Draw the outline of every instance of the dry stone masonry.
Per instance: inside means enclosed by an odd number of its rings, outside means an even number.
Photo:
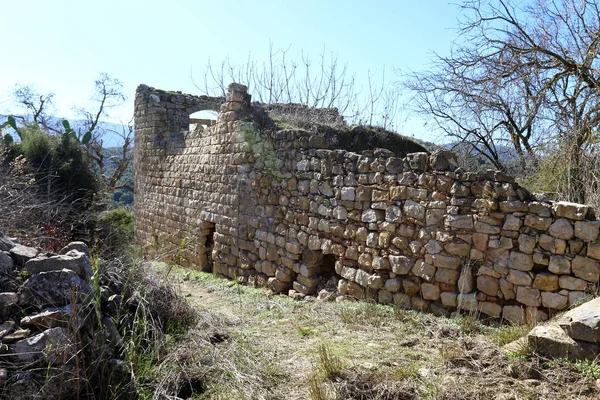
[[[596,293],[600,270],[599,223],[588,206],[548,200],[531,194],[500,171],[466,172],[458,168],[452,152],[414,153],[402,157],[386,149],[373,149],[357,153],[333,147],[327,138],[302,129],[260,129],[252,116],[252,105],[245,86],[231,84],[226,99],[194,96],[159,90],[142,85],[136,90],[135,129],[136,239],[148,255],[166,254],[184,265],[207,270],[244,283],[298,296],[316,295],[328,280],[336,284],[339,294],[447,315],[457,311],[471,312],[520,324],[545,319]],[[189,130],[189,114],[202,109],[219,110],[216,123]]]

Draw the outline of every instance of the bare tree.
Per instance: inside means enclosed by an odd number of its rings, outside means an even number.
[[[235,81],[248,86],[255,100],[265,104],[284,104],[293,103],[316,108],[337,108],[339,113],[352,122],[379,126],[389,128],[393,126],[398,98],[398,91],[389,85],[385,78],[385,70],[380,74],[369,72],[365,82],[364,90],[359,85],[355,74],[350,73],[347,64],[342,64],[335,53],[323,50],[315,60],[302,51],[298,61],[290,56],[290,47],[276,50],[270,43],[268,59],[263,62],[255,61],[250,54],[245,62],[240,64],[232,64],[228,57],[217,65],[209,61],[204,70],[202,86],[195,85],[203,94],[225,96],[228,83]]]
[[[536,0],[526,3],[504,0],[467,0],[462,3],[463,17],[459,32],[458,45],[449,57],[436,56],[434,70],[423,74],[415,73],[409,75],[406,85],[416,96],[417,111],[430,116],[442,131],[460,141],[468,143],[498,168],[507,168],[498,152],[498,146],[508,142],[524,167],[530,160],[536,166],[540,157],[552,146],[559,146],[568,154],[573,167],[568,171],[575,189],[567,197],[574,201],[585,201],[583,186],[586,178],[582,175],[581,157],[597,143],[599,116],[600,60],[597,55],[600,45],[600,13],[597,0]],[[544,143],[543,153],[535,146]]]
[[[81,115],[84,121],[77,129],[77,135],[80,140],[87,132],[91,132],[91,139],[84,144],[88,156],[103,179],[107,191],[111,193],[118,189],[134,190],[128,185],[119,183],[131,162],[131,151],[133,147],[133,129],[131,121],[119,131],[105,129],[101,123],[103,118],[107,118],[111,109],[122,104],[125,99],[121,82],[102,72],[95,82],[93,100],[96,105],[93,109],[75,108],[76,112]],[[54,94],[41,95],[29,86],[18,86],[14,94],[18,103],[25,107],[27,114],[20,117],[23,124],[31,123],[39,126],[46,131],[52,134],[59,134],[64,133],[63,127],[59,124],[57,119],[51,117]],[[118,155],[113,155],[111,162],[115,167],[108,173],[106,156],[104,149],[105,139],[108,133],[120,136],[122,142]]]

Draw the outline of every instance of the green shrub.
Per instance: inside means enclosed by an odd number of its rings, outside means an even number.
[[[105,257],[112,255],[121,255],[126,252],[133,241],[134,223],[134,214],[124,209],[121,208],[108,211],[101,215],[98,225],[98,248]]]

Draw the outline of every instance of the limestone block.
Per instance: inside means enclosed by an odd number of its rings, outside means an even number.
[[[598,354],[598,347],[587,342],[577,341],[572,338],[556,323],[551,323],[546,325],[538,325],[528,334],[527,338],[529,345],[533,347],[536,352],[547,357],[556,358],[566,358],[572,361],[584,359],[594,359]]]
[[[457,306],[459,310],[474,312],[478,312],[478,301],[475,293],[460,293],[457,297]]]
[[[545,231],[548,229],[552,222],[552,219],[550,218],[541,217],[536,215],[528,214],[525,218],[524,225],[538,230]]]
[[[444,268],[454,269],[458,269],[460,265],[461,261],[460,257],[456,256],[447,256],[440,254],[433,254],[432,257],[433,263],[435,267]]]
[[[541,304],[541,299],[540,290],[529,287],[517,286],[517,293],[516,297],[517,301],[523,304],[534,307],[539,307]]]
[[[384,288],[386,290],[390,292],[398,292],[402,286],[402,281],[398,278],[393,278],[385,281]]]
[[[560,289],[565,289],[575,291],[585,291],[588,284],[585,280],[566,275],[561,275],[558,281]]]
[[[458,270],[443,268],[438,268],[435,275],[435,281],[437,282],[444,283],[452,285],[456,285],[458,281],[460,274]]]
[[[361,219],[363,223],[364,222],[371,223],[376,222],[380,222],[385,220],[385,212],[381,210],[368,209],[368,210],[363,211]]]
[[[414,280],[408,279],[403,279],[402,282],[402,288],[404,292],[405,293],[409,296],[413,296],[418,293],[419,293],[420,289],[420,285],[419,282],[415,282]]]
[[[548,292],[546,291],[541,291],[542,304],[543,306],[551,309],[560,310],[566,309],[568,306],[568,297],[559,293]]]
[[[566,219],[560,218],[550,225],[548,231],[553,237],[565,240],[570,240],[574,234],[574,230],[572,224]]]
[[[407,200],[404,204],[404,208],[403,210],[405,215],[413,218],[418,221],[425,222],[425,209],[422,205],[411,200]]]
[[[522,253],[515,251],[510,252],[509,267],[513,269],[524,271],[530,271],[533,267],[533,259],[531,255]]]
[[[575,224],[575,228],[574,233],[575,237],[582,239],[583,241],[590,242],[596,241],[598,238],[600,230],[600,221],[576,221]]]
[[[573,274],[577,277],[585,280],[589,282],[596,283],[600,276],[600,262],[589,258],[579,256],[575,256],[572,262],[572,270]]]
[[[485,252],[487,249],[488,245],[488,241],[489,235],[484,233],[480,233],[476,232],[477,233],[473,233],[472,237],[473,243],[476,249],[480,251]]]
[[[558,282],[558,276],[554,274],[546,273],[541,272],[536,275],[532,286],[537,289],[545,291],[553,291],[558,290],[559,285]],[[528,284],[524,286],[529,286]]]
[[[447,215],[445,219],[445,223],[448,227],[456,229],[467,229],[472,230],[474,226],[473,219],[472,215]]]
[[[443,305],[447,307],[457,307],[458,303],[457,298],[458,294],[454,292],[443,292],[440,294],[440,298]]]
[[[428,300],[439,300],[440,296],[440,287],[433,284],[427,283],[425,283],[421,285],[421,292],[423,299]]]
[[[391,304],[393,301],[393,295],[391,292],[384,290],[379,290],[378,293],[378,302],[382,304]]]
[[[463,242],[450,242],[444,246],[444,248],[449,254],[459,256],[468,257],[470,253],[471,246],[467,243]]]
[[[385,215],[385,221],[392,223],[396,223],[401,222],[402,218],[402,211],[400,207],[398,206],[393,205],[388,207],[387,207]]]
[[[458,282],[459,293],[471,293],[474,289],[474,280],[473,276],[472,267],[466,266],[462,268]]]
[[[515,291],[514,286],[512,283],[505,279],[500,278],[499,283],[500,289],[505,299],[509,300],[514,299],[515,299],[516,295]]]
[[[354,201],[356,197],[355,187],[343,187],[340,192],[341,200],[346,201]]]
[[[591,243],[588,245],[587,256],[589,257],[598,260],[600,260],[600,243]]]
[[[521,227],[523,223],[523,219],[514,216],[511,214],[506,215],[506,219],[502,228],[504,230],[518,231]]]
[[[412,273],[417,276],[427,281],[433,280],[436,271],[436,267],[427,263],[423,260],[419,259],[415,263],[412,269]]]
[[[401,293],[394,293],[393,296],[393,302],[395,306],[406,309],[410,309],[411,307],[411,299],[407,294]]]
[[[527,212],[528,208],[527,204],[517,200],[513,201],[503,201],[499,203],[500,211],[507,214],[517,212]]]
[[[573,220],[580,221],[584,219],[589,210],[589,206],[573,203],[566,202],[560,201],[562,202],[556,202],[552,205],[554,212],[557,217],[561,217],[566,218]]]
[[[405,186],[393,186],[391,187],[390,188],[390,200],[394,201],[397,200],[406,200],[407,198],[407,187]]]
[[[370,275],[367,280],[367,286],[374,289],[379,289],[383,288],[385,283],[383,278],[381,276],[377,275]]]
[[[558,322],[561,328],[567,332],[570,337],[574,339],[592,343],[600,342],[600,298],[597,298],[581,305],[563,315]]]
[[[392,272],[398,275],[404,275],[408,274],[414,265],[415,262],[413,258],[408,257],[404,256],[397,256],[391,255],[388,257],[392,270]]]
[[[478,290],[491,296],[496,296],[498,292],[499,288],[499,284],[498,279],[490,276],[485,275],[481,275],[477,277],[477,288]]]
[[[501,316],[503,307],[497,303],[489,302],[480,302],[479,304],[479,308],[482,313],[487,315],[491,317],[498,318]]]
[[[535,247],[537,243],[537,237],[524,234],[520,234],[518,239],[519,247],[519,251],[523,253],[530,254],[532,254]]]
[[[510,323],[514,325],[523,325],[526,321],[526,317],[524,309],[520,306],[508,305],[503,307],[502,318]]]

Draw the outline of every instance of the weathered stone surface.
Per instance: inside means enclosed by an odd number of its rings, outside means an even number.
[[[510,323],[514,325],[523,325],[526,321],[526,316],[523,307],[519,306],[508,305],[503,307],[502,318]]]
[[[541,231],[546,231],[552,223],[552,218],[546,218],[530,214],[525,217],[524,225]]]
[[[564,257],[560,256],[552,256],[551,255],[548,270],[555,274],[570,274],[571,270],[571,264],[570,260]]]
[[[553,236],[560,239],[569,240],[573,237],[574,233],[573,225],[566,219],[562,218],[557,220],[549,226],[548,232]]]
[[[457,284],[459,277],[460,273],[458,270],[443,268],[438,268],[435,275],[435,281],[438,282],[453,285]]]
[[[490,276],[484,275],[480,275],[477,279],[477,289],[482,292],[492,296],[496,296],[498,292],[499,288],[499,284],[498,279]]]
[[[28,328],[32,328],[40,330],[48,329],[58,327],[68,328],[70,320],[69,308],[55,309],[44,310],[40,313],[30,315],[21,319],[20,324],[23,327]]]
[[[460,265],[460,258],[456,256],[446,256],[438,254],[434,254],[432,257],[433,263],[435,267],[453,269],[458,269]]]
[[[60,250],[58,254],[63,255],[68,253],[72,250],[76,250],[83,253],[89,258],[90,258],[90,254],[89,247],[83,242],[79,241],[75,241],[68,244],[63,248]]]
[[[411,200],[407,200],[404,204],[404,208],[403,210],[405,215],[407,216],[423,222],[425,221],[425,209],[422,205]]]
[[[396,274],[401,275],[405,275],[409,273],[415,262],[414,259],[404,256],[398,256],[390,255],[389,260],[392,270]]]
[[[438,150],[433,153],[429,156],[429,160],[430,164],[432,170],[437,171],[453,171],[457,168],[458,164],[456,156],[454,152],[447,150]]]
[[[440,296],[440,290],[439,286],[427,283],[425,283],[421,285],[421,291],[423,299],[428,300],[439,300]]]
[[[66,329],[57,327],[45,331],[17,342],[11,348],[15,361],[20,362],[27,362],[29,363],[41,361],[53,365],[62,365],[64,361],[72,358],[75,354],[75,348]]]
[[[599,260],[600,260],[600,243],[595,243],[591,244],[591,242],[588,246],[587,256],[594,259]]]
[[[589,206],[574,203],[564,202],[560,201],[553,204],[553,209],[557,217],[562,217],[567,218],[573,220],[579,220],[579,221],[584,219],[589,209]]]
[[[531,255],[522,253],[513,250],[510,254],[509,266],[510,268],[522,271],[530,271],[533,267],[533,259]]]
[[[553,291],[557,290],[559,286],[558,283],[558,276],[553,274],[547,273],[538,273],[535,277],[533,284],[533,287],[544,291]]]
[[[558,322],[561,328],[573,339],[592,343],[600,342],[600,298],[596,298],[569,311],[560,318]]]
[[[414,275],[424,279],[424,280],[429,281],[433,280],[436,270],[436,268],[422,260],[417,260],[412,268],[412,272]]]
[[[89,257],[84,253],[77,250],[71,250],[61,255],[36,257],[26,262],[25,267],[31,275],[37,274],[41,272],[55,271],[65,269],[71,270],[78,274],[81,278],[86,279],[91,277],[92,271]]]
[[[450,227],[457,229],[473,229],[474,225],[472,216],[468,215],[447,215],[445,220],[445,224]]]
[[[28,304],[39,307],[50,306],[60,306],[68,304],[73,297],[80,300],[84,303],[89,300],[92,293],[92,288],[72,270],[65,269],[57,271],[42,272],[32,276],[27,280],[19,290],[19,304]]]
[[[578,342],[570,337],[561,327],[556,324],[538,325],[529,333],[527,338],[528,342],[538,353],[551,358],[566,358],[573,361],[584,359],[594,359],[598,353],[598,347],[585,342]]]
[[[559,286],[561,289],[565,289],[579,291],[585,291],[588,283],[584,280],[565,275],[561,275],[559,278]]]
[[[576,256],[572,262],[572,270],[573,274],[577,277],[585,280],[589,282],[596,283],[600,276],[600,262],[595,260],[579,256]]]
[[[528,287],[521,287],[520,285],[517,289],[517,293],[516,297],[517,301],[528,306],[537,307],[541,305],[541,299],[540,290]]]
[[[457,307],[458,303],[457,298],[457,293],[453,292],[443,292],[440,294],[440,298],[443,305],[447,307]]]
[[[34,248],[21,245],[16,245],[10,249],[9,253],[15,262],[18,266],[22,266],[31,259],[36,257],[38,253],[38,250]]]
[[[478,311],[478,303],[477,298],[475,293],[471,293],[465,294],[462,293],[457,296],[458,309],[467,311],[474,312]]]
[[[506,216],[506,219],[502,228],[503,230],[507,230],[518,231],[521,227],[523,223],[523,219],[521,219],[510,214]]]
[[[8,252],[12,247],[16,246],[16,243],[15,243],[1,232],[0,233],[0,251],[4,251]]]
[[[0,272],[4,274],[6,274],[13,269],[14,263],[12,259],[8,254],[3,251],[0,250]]]
[[[520,234],[518,239],[519,247],[519,251],[526,254],[532,254],[534,250],[537,243],[537,238],[534,236],[527,235],[523,234]]]
[[[458,282],[458,288],[460,293],[471,293],[474,289],[474,281],[472,267],[466,266],[462,268]]]
[[[542,304],[543,306],[551,309],[560,310],[566,309],[568,306],[568,296],[557,293],[542,291],[541,294]]]
[[[507,277],[506,280],[514,285],[521,286],[531,286],[533,282],[533,273],[531,272],[515,270],[511,269]]]
[[[497,318],[501,316],[502,312],[502,306],[496,303],[490,302],[482,302],[478,304],[481,312],[491,317]]]
[[[600,229],[600,221],[576,221],[575,224],[575,228],[574,233],[575,237],[582,239],[583,241],[590,242],[598,240]]]

